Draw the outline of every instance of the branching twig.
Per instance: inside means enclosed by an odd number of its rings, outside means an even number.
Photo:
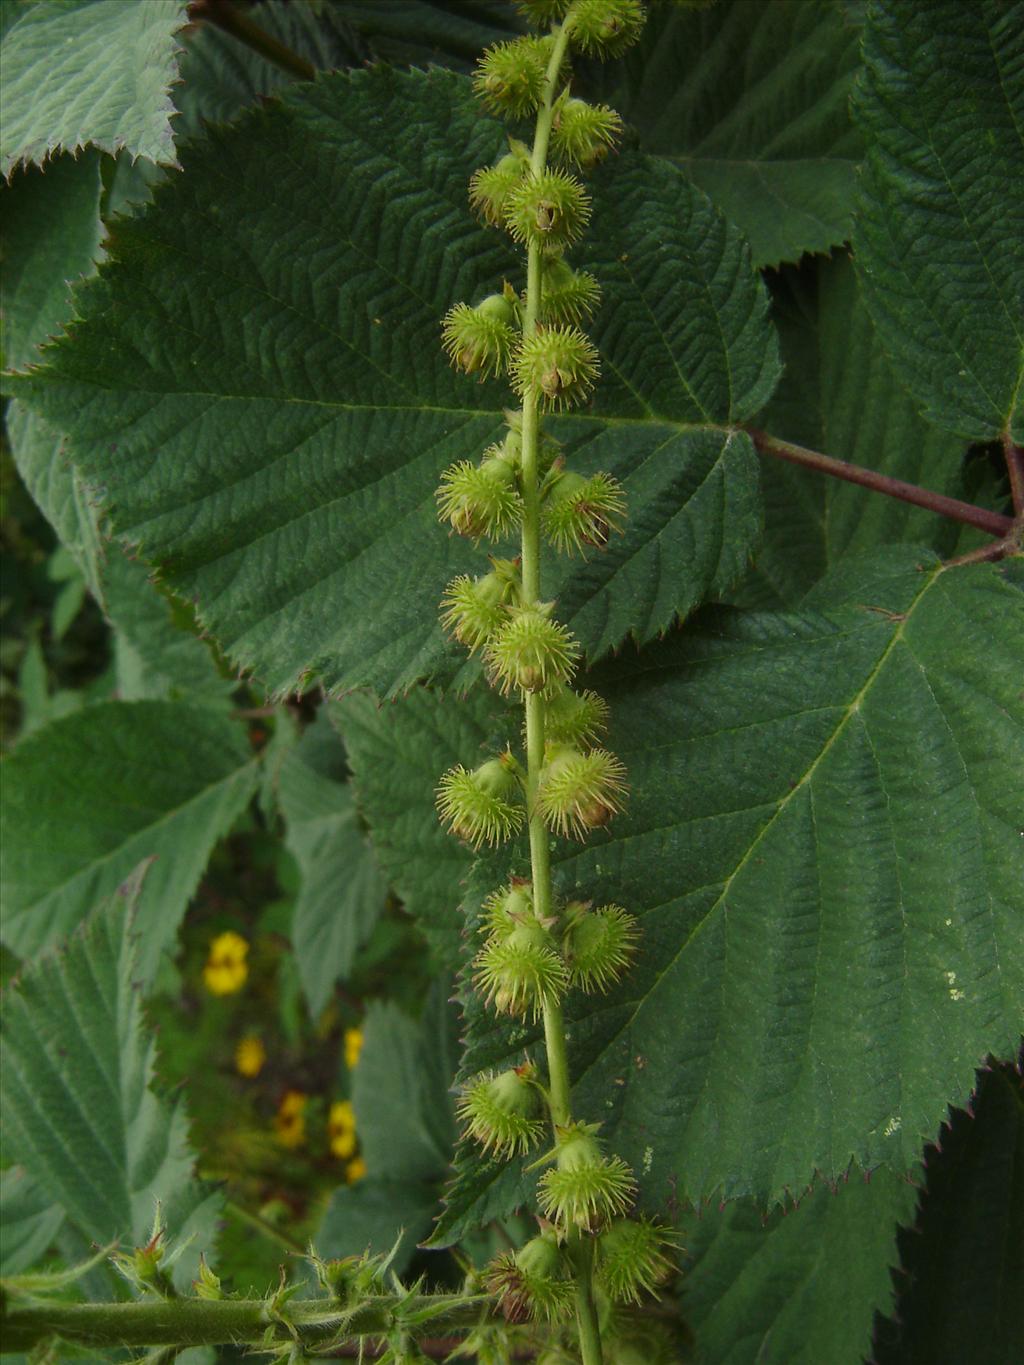
[[[253,21],[229,0],[194,0],[189,9],[192,17],[212,23],[269,61],[302,80],[312,80],[316,74],[316,68],[304,58],[280,42]]]

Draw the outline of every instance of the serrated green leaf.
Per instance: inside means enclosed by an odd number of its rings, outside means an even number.
[[[868,306],[903,383],[937,426],[974,440],[990,440],[1013,427],[1016,441],[1024,439],[1024,261],[1020,248],[1024,214],[1024,4],[999,0],[872,0],[864,35],[865,72],[853,105],[868,145],[854,243]]]
[[[861,141],[851,124],[846,104],[858,61],[858,32],[828,0],[720,0],[707,7],[653,6],[643,39],[623,61],[609,64],[598,77],[600,91],[637,131],[643,148],[674,160],[748,236],[755,264],[766,267],[794,261],[806,252],[825,252],[849,238]]]
[[[147,980],[170,943],[216,839],[226,833],[255,790],[258,771],[241,724],[208,708],[170,702],[110,702],[88,707],[29,736],[6,761],[3,794],[4,834],[0,862],[4,899],[3,938],[25,960],[61,939],[78,925],[96,902],[112,894],[135,866],[145,859],[154,859],[141,896],[137,924],[141,937],[136,973]]]
[[[54,1203],[53,1195],[23,1169],[16,1166],[8,1166],[0,1175],[0,1227],[2,1231],[0,1242],[0,1275],[7,1276],[18,1274],[36,1263],[50,1248],[65,1218],[64,1209]]]
[[[1020,1310],[1020,1290],[1024,1283],[1024,1102],[1020,1071],[1010,1063],[983,1071],[969,1111],[957,1110],[943,1127],[939,1144],[929,1146],[925,1155],[926,1181],[916,1224],[900,1236],[902,1271],[894,1320],[879,1323],[874,1360],[879,1365],[928,1365],[941,1358],[976,1365],[1020,1359],[1024,1352],[1024,1315]]]
[[[3,1032],[0,1037],[3,1138],[6,1152],[40,1182],[85,1237],[101,1244],[123,1237],[138,1245],[147,1240],[158,1199],[171,1237],[200,1233],[208,1247],[220,1202],[219,1193],[195,1180],[183,1104],[167,1102],[152,1091],[156,1046],[143,1025],[133,941],[122,896],[94,914],[60,952],[47,953],[28,968],[5,990]],[[186,1284],[196,1265],[200,1246],[188,1250],[174,1269],[176,1282]]]
[[[340,1186],[331,1197],[315,1239],[316,1252],[323,1258],[341,1258],[368,1253],[375,1255],[391,1252],[400,1231],[402,1235],[391,1268],[400,1276],[409,1263],[418,1245],[430,1230],[438,1201],[438,1180],[402,1180],[394,1177],[376,1178],[368,1176],[351,1186]]]
[[[279,802],[287,825],[286,844],[298,863],[301,881],[292,922],[292,936],[299,973],[312,1015],[317,1017],[328,1002],[336,982],[349,974],[359,947],[366,941],[383,909],[387,891],[373,851],[361,829],[351,785],[345,781],[344,753],[338,740],[325,722],[308,730],[299,744],[284,757],[278,777]]]
[[[786,366],[784,379],[758,424],[777,436],[948,496],[968,498],[961,473],[966,443],[925,423],[895,378],[863,302],[856,273],[846,257],[809,265],[776,288],[776,315]],[[742,606],[796,606],[816,580],[843,557],[903,541],[921,544],[947,557],[971,547],[959,544],[959,524],[898,499],[765,456],[761,473],[766,531],[755,555],[752,573],[733,597]]]
[[[0,297],[4,367],[19,368],[35,358],[35,348],[57,334],[71,313],[70,285],[81,276],[91,274],[100,252],[102,229],[99,213],[101,185],[100,156],[92,150],[76,159],[62,155],[43,170],[33,168],[18,176],[13,185],[0,185],[0,204],[3,210],[4,271]]]
[[[893,1297],[891,1268],[895,1262],[897,1226],[912,1221],[917,1189],[883,1170],[875,1172],[868,1183],[855,1169],[835,1190],[822,1186],[803,1195],[797,1207],[774,1212],[767,1220],[751,1200],[742,1200],[684,1220],[682,1231],[686,1250],[682,1310],[696,1340],[695,1359],[698,1365],[858,1365],[870,1354],[873,1315],[888,1311]]]
[[[435,621],[438,596],[455,571],[478,569],[479,554],[443,535],[433,519],[438,472],[452,459],[476,455],[501,429],[508,390],[496,383],[473,385],[446,369],[437,342],[438,319],[459,294],[475,299],[514,271],[514,259],[496,236],[473,226],[464,207],[467,172],[499,151],[503,133],[477,112],[460,78],[376,71],[321,80],[189,151],[187,169],[140,219],[118,224],[112,248],[121,261],[85,289],[74,341],[51,352],[53,368],[10,382],[70,433],[76,464],[106,487],[115,530],[142,544],[171,587],[199,603],[200,616],[232,658],[284,693],[312,671],[332,689],[368,682],[385,692],[454,666]],[[743,241],[672,167],[623,159],[595,188],[594,230],[585,261],[619,291],[596,331],[608,378],[592,412],[549,422],[584,468],[602,460],[625,481],[632,516],[621,542],[549,584],[591,654],[605,651],[631,632],[649,639],[740,574],[759,526],[756,462],[748,439],[725,428],[763,405],[778,375],[776,347]],[[198,259],[187,245],[211,217],[220,224]],[[301,253],[291,250],[297,202],[304,205]],[[162,318],[158,351],[146,341],[153,307]],[[191,318],[188,328],[163,328],[174,317]]]
[[[123,149],[156,162],[175,163],[169,89],[177,74],[175,33],[187,22],[184,0],[146,0],[146,4],[127,4],[120,0],[42,0],[25,10],[4,34],[0,50],[0,170],[6,177],[18,163],[41,163],[56,151],[75,151],[91,143],[112,154]]]
[[[584,849],[560,843],[553,860],[559,892],[623,904],[643,918],[639,966],[608,998],[569,1000],[570,1066],[578,1111],[604,1120],[610,1143],[644,1173],[647,1198],[752,1194],[764,1202],[806,1185],[815,1170],[837,1178],[851,1162],[908,1171],[949,1104],[965,1097],[979,1058],[1014,1046],[1024,981],[1024,959],[1015,909],[1023,867],[1018,827],[1024,775],[1013,761],[1023,731],[1024,599],[1012,565],[944,570],[924,551],[908,550],[861,565],[861,578],[834,581],[809,614],[709,614],[662,647],[607,665],[590,679],[612,704],[611,746],[626,763],[633,794],[628,812]],[[470,1071],[521,1057],[523,1044],[472,1005]],[[432,801],[429,789],[417,799],[424,821]],[[434,725],[444,731],[446,706],[438,704]],[[364,790],[364,810],[375,828],[373,802]],[[349,740],[357,770],[360,742]],[[522,849],[511,867],[525,871]]]

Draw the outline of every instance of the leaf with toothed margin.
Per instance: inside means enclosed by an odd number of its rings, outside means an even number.
[[[4,33],[0,50],[0,170],[6,177],[18,163],[42,162],[55,151],[73,151],[92,144],[114,154],[122,149],[155,162],[174,163],[174,142],[170,119],[174,109],[169,90],[177,75],[175,34],[187,23],[185,0],[146,0],[146,4],[128,4],[120,0],[42,0],[26,7]]]
[[[864,31],[864,72],[854,98],[854,112],[868,143],[854,239],[855,256],[871,314],[898,376],[934,425],[980,442],[1012,430],[1014,441],[1024,441],[1024,196],[1024,4],[1016,0],[872,0]]]
[[[185,175],[158,189],[153,207],[111,231],[112,262],[80,294],[81,321],[48,353],[48,366],[6,382],[70,437],[70,456],[86,477],[104,486],[113,528],[159,565],[169,587],[197,601],[200,618],[232,659],[282,693],[314,673],[331,689],[367,683],[384,693],[465,667],[447,647],[436,621],[439,594],[455,572],[479,570],[481,553],[445,535],[435,523],[434,492],[441,469],[454,459],[474,457],[501,433],[510,391],[500,383],[475,384],[447,369],[438,342],[439,318],[459,296],[475,301],[520,268],[500,237],[473,224],[465,204],[468,174],[501,151],[503,130],[480,116],[461,77],[372,71],[319,79],[188,148]],[[545,586],[593,657],[632,634],[648,640],[741,575],[760,526],[756,458],[749,440],[730,426],[764,405],[779,371],[764,293],[742,238],[677,170],[625,156],[595,181],[593,229],[581,258],[616,295],[594,326],[607,376],[590,410],[548,421],[581,472],[603,464],[624,481],[631,512],[623,539],[583,563],[560,565]]]
[[[674,1189],[680,1198],[748,1194],[769,1203],[806,1184],[816,1170],[834,1179],[851,1163],[909,1171],[946,1110],[968,1093],[979,1057],[1015,1045],[1024,978],[1017,907],[1024,864],[1019,833],[1024,771],[1011,761],[1024,731],[1024,587],[1021,563],[944,569],[925,551],[905,549],[844,566],[801,614],[708,612],[663,645],[605,664],[588,678],[612,706],[609,745],[626,763],[632,793],[628,810],[583,848],[559,841],[552,859],[558,893],[625,905],[642,919],[641,952],[629,977],[607,997],[570,997],[566,1006],[575,1111],[602,1121],[611,1147],[644,1172],[644,1198],[657,1208]],[[466,1073],[507,1064],[540,1039],[536,1028],[511,1032],[471,1001]],[[478,873],[482,890],[529,866],[522,845]],[[430,790],[410,795],[409,830],[430,818]],[[457,708],[435,698],[432,730],[443,735]],[[363,812],[377,826],[376,801],[364,791]],[[417,850],[405,848],[411,878]]]

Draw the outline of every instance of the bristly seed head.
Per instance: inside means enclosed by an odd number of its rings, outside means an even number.
[[[622,133],[622,121],[617,112],[605,105],[591,105],[582,100],[570,97],[567,91],[559,100],[555,108],[550,142],[556,155],[566,162],[574,163],[585,169],[590,168],[605,158]]]
[[[545,409],[564,409],[584,401],[592,390],[599,372],[599,358],[596,348],[586,335],[577,328],[568,326],[545,326],[523,341],[514,359],[512,374],[514,385],[520,396],[532,391]]]
[[[641,0],[575,0],[569,34],[571,44],[578,49],[602,58],[619,56],[640,39],[646,16]]]
[[[546,1227],[541,1233],[515,1252],[502,1253],[484,1272],[484,1283],[488,1289],[499,1296],[499,1305],[508,1321],[518,1323],[530,1320],[563,1321],[571,1311],[574,1295],[574,1287],[569,1264],[559,1246],[556,1231]]]
[[[504,695],[517,688],[525,692],[539,691],[555,681],[565,682],[571,677],[579,654],[579,647],[567,629],[551,618],[551,604],[541,604],[536,606],[512,608],[508,620],[488,642],[485,659],[492,679]]]
[[[466,1132],[488,1152],[507,1158],[523,1154],[537,1142],[544,1131],[541,1096],[533,1082],[537,1070],[529,1062],[522,1066],[498,1074],[488,1073],[476,1079],[466,1090],[457,1107],[458,1118],[466,1125]]]
[[[604,549],[611,533],[621,531],[621,519],[625,512],[625,496],[621,484],[609,474],[598,472],[586,478],[573,472],[566,472],[555,480],[543,504],[542,516],[545,533],[552,544],[563,553],[580,552],[585,545]]]
[[[461,575],[449,583],[441,600],[441,625],[457,640],[469,649],[470,654],[483,647],[507,619],[507,606],[521,601],[521,586],[517,560],[492,559],[493,572],[478,578]]]
[[[539,1017],[546,1004],[558,1002],[568,989],[566,969],[547,931],[536,921],[527,921],[505,934],[492,936],[476,958],[474,981],[487,1003],[499,1012],[522,1016]]]
[[[524,811],[520,801],[521,791],[511,753],[488,761],[471,772],[459,764],[443,776],[437,792],[437,806],[440,817],[455,835],[478,849],[484,844],[498,845],[520,831],[524,821]]]
[[[546,702],[545,735],[550,742],[580,746],[596,741],[607,729],[609,710],[606,702],[595,692],[589,689],[577,694],[564,685],[558,685],[547,690],[545,696]]]
[[[505,223],[514,238],[521,243],[561,248],[576,240],[585,228],[590,216],[590,198],[582,184],[571,175],[561,171],[548,170],[540,174],[524,178],[509,193],[505,207]]]
[[[575,271],[560,257],[544,256],[542,263],[542,289],[539,313],[541,324],[577,325],[592,316],[600,301],[600,288],[594,276],[584,271]]]
[[[523,506],[514,468],[504,459],[490,456],[477,466],[468,461],[461,461],[446,469],[436,493],[439,520],[448,522],[456,532],[476,542],[483,537],[498,541],[519,527]]]
[[[598,990],[604,992],[619,979],[633,958],[639,934],[637,920],[620,906],[608,905],[592,911],[586,903],[574,902],[565,908],[566,927],[563,940],[563,955],[568,967],[571,984],[587,992]]]
[[[510,193],[521,181],[529,168],[529,157],[527,149],[523,147],[524,156],[515,150],[505,155],[494,165],[477,170],[470,179],[469,199],[472,209],[490,226],[503,228],[505,220],[505,209]]]
[[[558,1131],[553,1157],[557,1164],[543,1175],[537,1188],[541,1209],[563,1233],[574,1227],[590,1231],[607,1219],[622,1216],[632,1203],[636,1188],[629,1166],[620,1157],[603,1155],[596,1134],[600,1125],[576,1122]]]
[[[479,372],[482,378],[497,377],[508,369],[517,337],[513,325],[516,320],[515,295],[493,294],[474,307],[462,302],[450,309],[442,321],[442,345],[452,364],[467,374]]]
[[[547,65],[550,56],[551,42],[549,37],[524,37],[487,48],[479,60],[473,79],[474,92],[490,110],[498,114],[507,114],[516,119],[534,112],[542,102]]]
[[[598,1280],[613,1301],[620,1303],[640,1303],[644,1294],[653,1294],[659,1285],[671,1275],[674,1269],[671,1254],[675,1249],[675,1243],[667,1229],[643,1216],[614,1220],[600,1234],[597,1244],[596,1268]]]
[[[621,810],[626,790],[624,766],[614,755],[602,748],[583,753],[569,745],[555,744],[549,747],[538,790],[538,808],[548,827],[565,837],[574,836],[583,840],[589,831],[602,826]]]

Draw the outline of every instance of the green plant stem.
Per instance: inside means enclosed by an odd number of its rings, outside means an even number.
[[[834,477],[861,485],[977,528],[994,536],[1005,537],[1014,528],[1012,518],[920,487],[906,482],[780,439],[752,426],[744,426],[760,453],[783,459]]]
[[[484,1297],[452,1296],[447,1307],[443,1296],[387,1296],[368,1297],[352,1310],[322,1299],[285,1301],[275,1315],[267,1299],[205,1301],[200,1299],[148,1300],[133,1302],[57,1304],[6,1307],[2,1319],[4,1352],[26,1352],[54,1335],[89,1348],[177,1345],[263,1344],[269,1328],[282,1345],[296,1340],[303,1346],[316,1346],[339,1339],[384,1335],[394,1327],[397,1317],[407,1323],[424,1310],[431,1335],[458,1333],[477,1325],[492,1301]],[[505,1321],[497,1314],[494,1322]]]
[[[304,80],[313,80],[316,74],[316,68],[304,58],[287,47],[255,23],[229,0],[206,0],[197,9],[196,13],[244,44],[264,58],[292,75]]]
[[[540,693],[528,693],[525,698],[527,765],[527,798],[534,910],[542,921],[551,917],[552,903],[548,830],[536,807],[545,746],[545,701]],[[524,600],[528,606],[541,601],[539,480],[538,473],[539,421],[536,395],[527,389],[522,406],[521,437],[521,476],[523,503],[521,543],[521,570]],[[551,1119],[556,1129],[571,1122],[570,1084],[563,1015],[560,1004],[547,1002],[543,1011]],[[603,1358],[593,1292],[592,1249],[577,1259],[575,1282],[576,1307],[581,1353],[584,1365],[602,1365]],[[538,177],[545,171],[558,79],[569,39],[566,25],[553,28],[554,45],[546,74],[543,104],[538,112],[531,162],[532,173]],[[536,330],[542,290],[541,248],[532,242],[528,248],[526,302],[523,321],[523,337],[533,336]]]

